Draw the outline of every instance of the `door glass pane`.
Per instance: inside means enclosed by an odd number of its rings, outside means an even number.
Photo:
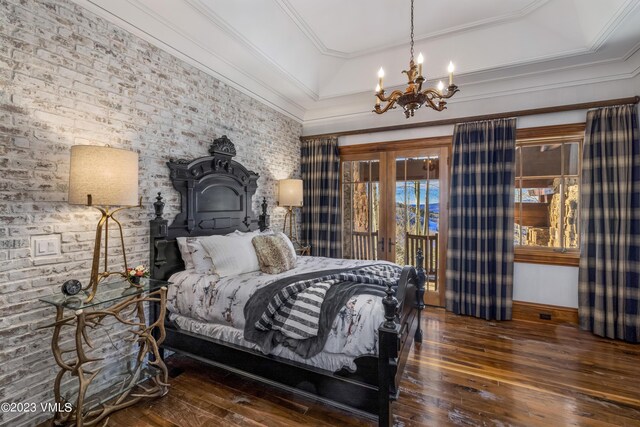
[[[343,234],[342,232],[343,246],[343,257],[349,259],[353,258],[353,249],[351,241],[351,236],[353,232],[353,215],[352,211],[353,203],[353,184],[349,183],[344,183],[342,186],[342,226]],[[343,162],[347,164],[351,162]]]
[[[440,210],[439,161],[438,156],[422,156],[424,157],[400,158],[396,159],[396,189],[395,193],[396,219],[396,263],[415,265],[417,250],[422,249],[425,260],[425,269],[428,277],[427,290],[437,290],[438,276],[438,262],[439,214]]]
[[[344,183],[348,183],[353,182],[352,179],[352,163],[354,162],[349,161],[345,161],[341,163],[342,177],[342,182]]]
[[[343,221],[343,257],[353,259],[378,259],[377,246],[379,223],[380,190],[379,179],[379,161],[375,160],[368,161],[343,161],[342,215]]]

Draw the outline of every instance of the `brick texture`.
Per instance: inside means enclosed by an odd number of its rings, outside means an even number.
[[[74,277],[87,284],[98,212],[90,208],[67,205],[69,150],[75,144],[96,144],[128,149],[139,152],[139,191],[145,207],[124,212],[120,216],[125,230],[126,250],[131,263],[148,263],[148,220],[152,218],[154,196],[159,190],[166,196],[166,217],[174,217],[179,205],[177,192],[171,187],[165,162],[171,158],[194,158],[206,155],[209,143],[224,133],[236,144],[238,161],[261,175],[253,209],[258,212],[263,195],[274,208],[277,178],[299,177],[301,125],[225,84],[69,1],[0,0],[0,402],[44,402],[52,400],[52,383],[57,370],[50,351],[51,329],[37,330],[54,318],[54,310],[38,302],[39,297],[58,292],[63,281]],[[52,262],[43,264],[33,258],[30,247],[30,236],[60,234],[63,254]],[[51,416],[43,413],[0,413],[0,425],[34,425]],[[115,357],[120,351],[121,333],[116,330],[109,337],[116,343],[103,348],[104,357]],[[281,228],[285,210],[276,208],[271,210],[272,227]],[[113,262],[117,264],[121,249],[113,238]]]

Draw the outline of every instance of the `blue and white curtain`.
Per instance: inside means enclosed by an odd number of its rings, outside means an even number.
[[[516,119],[500,119],[496,120],[458,124],[454,130],[451,176],[451,189],[447,262],[446,309],[455,313],[492,320],[510,320],[512,313],[513,264],[515,159]]]
[[[338,148],[338,141],[336,137],[328,137],[302,141],[301,154],[301,168],[303,183],[303,194],[302,223],[303,235],[306,243],[311,245],[311,254],[315,256],[334,257],[342,257],[341,235],[340,200],[340,181],[339,177],[340,165],[340,158]]]
[[[579,311],[581,327],[601,336],[633,342],[640,342],[640,316],[639,312],[640,290],[640,146],[637,105],[622,105],[588,111],[583,152],[581,199],[581,212],[582,220],[579,283]]]

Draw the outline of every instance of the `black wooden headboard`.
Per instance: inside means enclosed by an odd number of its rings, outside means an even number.
[[[247,169],[232,158],[236,155],[235,145],[225,136],[214,140],[209,150],[210,156],[189,160],[180,159],[167,162],[173,187],[180,193],[181,211],[169,226],[169,221],[163,218],[164,203],[160,192],[154,205],[156,218],[150,221],[150,265],[152,278],[166,280],[174,273],[185,268],[176,241],[176,237],[200,236],[226,234],[236,230],[247,231],[258,229],[265,230],[268,226],[269,218],[266,213],[267,207],[266,198],[262,204],[262,213],[256,218],[252,210],[252,199],[257,189],[258,174]]]

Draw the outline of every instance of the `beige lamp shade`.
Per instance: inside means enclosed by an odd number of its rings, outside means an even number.
[[[88,205],[88,195],[91,195],[91,204],[98,206],[125,206],[138,204],[138,154],[131,151],[101,146],[93,146],[77,145],[71,147],[70,177],[69,184],[69,204]]]
[[[278,202],[279,206],[294,207],[299,207],[303,206],[303,181],[299,179],[285,179],[279,181]]]

